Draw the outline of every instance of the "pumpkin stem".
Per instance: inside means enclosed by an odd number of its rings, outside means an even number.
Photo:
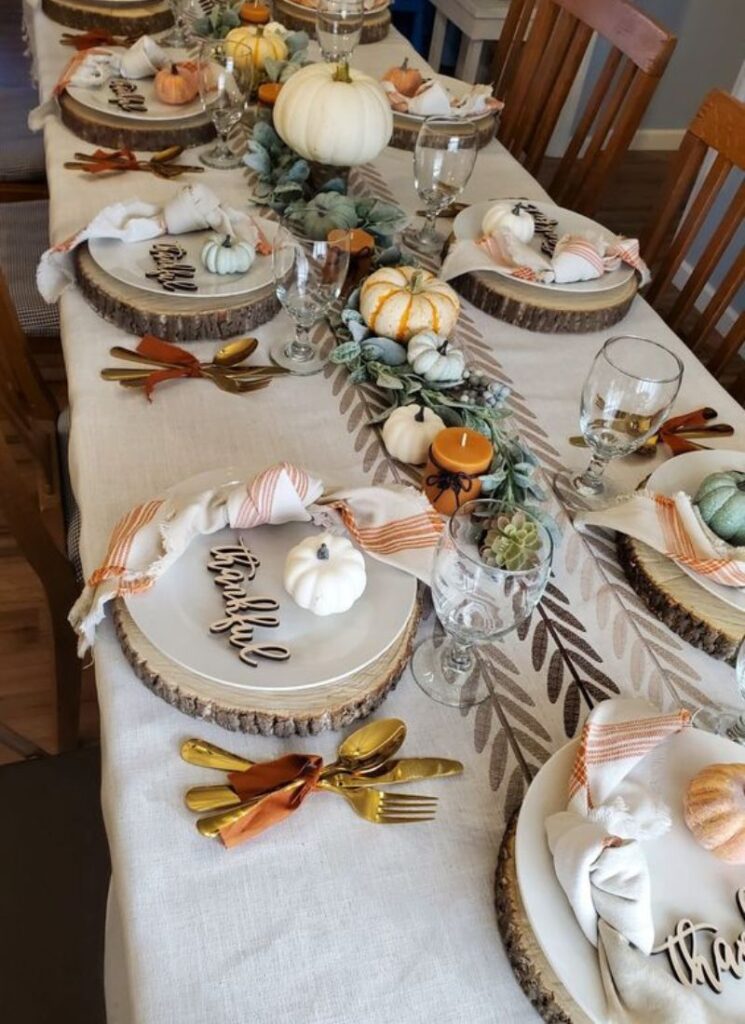
[[[335,73],[334,72],[333,80],[339,82],[351,83],[352,80],[350,74],[348,61],[340,61],[337,66]]]
[[[222,246],[226,248],[230,248],[232,245],[231,237],[228,235],[226,235],[224,241],[222,242]]]
[[[176,63],[172,63],[171,68],[171,74],[175,76],[179,75],[179,69],[177,64]]]
[[[326,543],[322,543],[317,550],[317,558],[320,560],[328,560],[330,557],[330,552],[328,547]]]
[[[420,406],[417,413],[415,414],[414,418],[417,422],[422,423],[424,422],[424,416],[425,410],[424,406]]]
[[[418,270],[413,273],[409,283],[409,289],[412,293],[416,293],[420,290],[421,284],[423,277],[423,273]]]
[[[444,339],[442,345],[438,348],[438,352],[443,356],[447,351],[448,343],[448,339]]]
[[[408,70],[409,58],[405,57],[401,65],[400,66],[400,70],[404,71]]]

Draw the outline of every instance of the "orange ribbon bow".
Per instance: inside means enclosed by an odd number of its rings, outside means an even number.
[[[674,456],[679,454],[707,448],[691,438],[702,436],[706,437],[731,436],[734,428],[725,424],[712,424],[708,421],[716,418],[717,412],[713,408],[703,407],[689,413],[670,418],[663,424],[659,431],[658,440],[669,448]]]
[[[152,393],[157,385],[167,380],[181,378],[199,378],[205,376],[199,361],[194,355],[182,348],[147,333],[141,340],[137,347],[137,352],[146,357],[156,362],[163,362],[172,364],[170,368],[155,370],[148,376],[145,382],[145,393],[148,401],[152,402]]]
[[[117,45],[117,39],[112,33],[105,29],[101,28],[94,28],[80,34],[64,33],[60,40],[63,45],[68,45],[74,47],[79,53],[95,47]]]
[[[226,848],[230,848],[256,836],[273,825],[277,824],[294,812],[317,786],[323,764],[322,758],[317,755],[290,754],[269,762],[259,763],[243,771],[228,773],[228,780],[243,802],[249,801],[257,797],[262,797],[235,822],[219,831],[220,838]]]
[[[96,149],[90,157],[89,164],[85,169],[90,173],[99,173],[114,170],[118,171],[136,169],[139,163],[138,158],[132,150],[127,148],[123,148],[115,151],[108,151],[101,149]]]

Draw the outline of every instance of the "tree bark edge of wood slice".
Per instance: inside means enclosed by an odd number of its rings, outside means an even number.
[[[495,905],[499,930],[508,960],[519,985],[542,1019],[549,1024],[591,1024],[590,1019],[573,1000],[549,964],[529,924],[519,891],[515,859],[515,842],[518,812],[514,813],[506,829],[500,848],[495,878]]]
[[[128,148],[137,151],[157,152],[174,145],[180,145],[186,148],[207,143],[215,137],[215,129],[210,116],[202,112],[181,122],[146,121],[111,115],[94,110],[80,103],[65,92],[58,98],[62,123],[80,138],[89,143],[114,149]]]
[[[140,337],[148,333],[175,343],[210,340],[225,340],[250,331],[271,320],[281,309],[272,284],[246,297],[228,297],[221,303],[213,299],[201,307],[197,299],[184,299],[169,293],[171,310],[159,305],[160,295],[134,288],[112,278],[93,261],[85,243],[75,251],[74,264],[77,284],[86,300],[100,316],[131,334]]]
[[[314,691],[299,691],[284,697],[285,708],[278,710],[268,705],[262,706],[259,698],[240,690],[241,697],[216,699],[210,692],[209,682],[172,662],[151,645],[134,623],[121,598],[114,602],[113,616],[117,637],[124,653],[139,680],[158,697],[190,717],[214,723],[229,731],[282,737],[314,735],[324,731],[337,731],[374,712],[397,684],[409,661],[421,613],[421,601],[417,600],[415,607],[401,635],[387,651],[359,673],[320,688],[321,693],[314,696]]]
[[[393,132],[389,145],[394,148],[410,151],[414,151],[422,121],[413,123],[404,119],[401,115],[393,111]],[[494,137],[496,130],[498,118],[498,113],[473,120],[473,122],[477,130],[477,149],[481,149],[488,145]]]
[[[739,644],[745,635],[745,614],[721,602],[688,576],[669,559],[641,542],[619,533],[616,539],[619,561],[632,588],[643,601],[651,613],[685,641],[715,658],[733,663]]]
[[[122,7],[114,13],[114,7],[107,7],[74,3],[63,0],[42,0],[42,10],[54,22],[65,27],[84,31],[90,29],[106,29],[113,34],[129,36],[158,33],[173,26],[173,17],[169,6],[163,2],[145,3],[131,7]]]
[[[463,297],[485,313],[518,327],[540,333],[588,333],[606,329],[620,322],[628,313],[637,291],[637,283],[635,277],[625,284],[604,293],[578,293],[573,297],[567,293],[548,292],[544,295],[537,289],[518,281],[512,281],[495,273],[475,272],[458,276],[449,282]]]
[[[275,17],[287,28],[293,31],[308,31],[312,38],[315,32],[316,16],[316,10],[284,0],[275,0]],[[388,35],[391,23],[391,15],[387,6],[379,10],[366,13],[363,20],[360,43],[365,44],[380,42]]]

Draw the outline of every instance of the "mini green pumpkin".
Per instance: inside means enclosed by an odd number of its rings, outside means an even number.
[[[255,259],[255,249],[249,243],[238,241],[228,235],[223,238],[212,238],[205,243],[201,253],[201,259],[204,266],[209,272],[220,275],[238,274],[248,272]]]
[[[316,240],[325,240],[329,232],[334,229],[351,229],[357,226],[358,218],[354,200],[345,195],[332,191],[319,193],[302,207],[299,203],[297,211],[292,213],[292,220],[308,238]]]
[[[720,538],[735,546],[745,545],[745,473],[736,471],[712,473],[703,481],[696,494],[694,501],[705,524]]]

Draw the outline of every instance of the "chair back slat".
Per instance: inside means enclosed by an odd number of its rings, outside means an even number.
[[[705,353],[709,340],[745,281],[745,250],[740,249],[727,267],[732,243],[745,221],[745,124],[745,103],[720,90],[714,90],[707,95],[698,110],[670,167],[659,212],[642,239],[642,252],[652,271],[653,279],[646,296],[651,303],[664,306],[661,311],[674,331],[684,331],[686,339],[695,351]],[[720,374],[745,339],[745,321],[740,313],[734,324],[709,357],[709,368],[713,374]],[[666,294],[685,261],[692,263],[688,277],[669,310],[665,312]],[[741,181],[711,229],[712,211],[722,205],[720,196],[729,194],[732,181],[738,175]],[[705,225],[706,240],[694,258],[697,242]],[[701,297],[710,289],[711,295],[701,309]],[[716,272],[722,274],[719,283],[711,284]]]
[[[500,34],[496,49],[493,70],[494,95],[501,98],[507,94],[514,76],[526,35],[537,0],[511,0]]]
[[[499,128],[499,139],[532,173],[538,172],[594,34],[602,35],[611,45],[611,51],[585,105],[571,139],[548,190],[557,201],[586,213],[594,212],[600,192],[631,141],[673,51],[677,39],[627,0],[537,0],[527,37],[516,58],[514,40],[505,41],[504,50],[513,54],[514,68],[506,87],[498,94],[506,102]],[[512,0],[521,6],[513,21],[525,31],[529,19],[520,0]]]

